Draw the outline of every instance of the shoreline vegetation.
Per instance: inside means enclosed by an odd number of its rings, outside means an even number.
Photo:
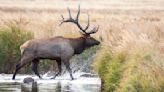
[[[107,0],[99,1],[100,4],[96,3],[97,1],[92,0],[88,1],[88,5],[86,0],[84,1],[67,1],[59,1],[59,5],[57,5],[57,1],[53,1],[53,2],[49,7],[47,2],[44,7],[44,0],[40,4],[36,5],[38,1],[27,1],[32,5],[27,8],[28,4],[24,1],[20,1],[17,5],[15,0],[11,4],[10,0],[7,1],[0,4],[0,45],[0,72],[4,73],[5,67],[9,69],[6,70],[6,73],[12,73],[15,67],[14,64],[19,61],[20,53],[19,46],[27,40],[33,38],[37,39],[42,38],[48,38],[56,36],[73,37],[79,37],[80,35],[77,30],[79,29],[74,26],[70,24],[66,24],[59,26],[61,19],[61,14],[67,17],[67,8],[66,4],[70,3],[70,8],[73,9],[71,14],[75,15],[79,2],[81,3],[81,11],[80,22],[85,26],[87,19],[87,13],[90,15],[91,25],[99,25],[100,27],[99,31],[92,36],[101,41],[101,45],[99,49],[97,49],[95,57],[91,65],[99,75],[102,80],[102,91],[105,92],[163,92],[164,88],[164,34],[164,6],[162,6],[164,1],[160,0],[153,0],[149,1],[145,0],[135,0],[128,2],[130,0],[125,0],[125,2],[118,0],[112,2],[107,2]],[[40,64],[40,69],[44,72],[43,68],[47,71],[52,63],[50,62]],[[24,73],[31,73],[30,69],[26,68],[20,72]],[[90,3],[94,4],[89,7],[89,6]],[[83,54],[85,56],[81,56],[81,59],[86,56]],[[22,5],[18,4],[22,3]]]

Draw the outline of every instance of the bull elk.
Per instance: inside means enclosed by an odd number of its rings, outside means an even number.
[[[64,23],[71,23],[76,24],[79,29],[82,30],[79,32],[83,33],[81,37],[75,38],[65,38],[60,36],[47,39],[33,39],[26,42],[22,45],[20,47],[21,53],[21,57],[20,64],[19,62],[16,66],[16,69],[13,75],[12,79],[15,79],[15,77],[18,71],[19,70],[26,65],[30,63],[32,63],[32,71],[40,78],[42,78],[39,73],[38,70],[38,66],[40,58],[41,59],[46,59],[55,60],[57,63],[58,67],[58,71],[55,75],[54,78],[59,75],[61,74],[61,62],[63,62],[66,67],[66,68],[68,71],[72,80],[74,79],[70,68],[70,64],[69,62],[70,58],[76,54],[79,54],[83,52],[86,48],[91,47],[95,45],[99,45],[101,43],[89,35],[96,33],[98,31],[99,27],[95,27],[88,32],[87,31],[90,25],[89,18],[89,14],[88,17],[87,25],[84,29],[79,23],[80,7],[80,5],[78,11],[76,18],[74,19],[72,18],[71,13],[69,7],[68,9],[69,17],[70,18],[66,19],[61,15],[62,19],[61,25]]]

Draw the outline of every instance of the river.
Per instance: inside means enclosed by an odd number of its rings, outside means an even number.
[[[51,78],[45,75],[47,74],[43,75],[43,80],[38,79],[35,75],[23,75],[19,74],[16,76],[16,80],[12,80],[12,74],[0,74],[0,92],[100,92],[101,90],[101,80],[97,77],[91,77],[81,76],[81,74],[74,74],[74,75],[76,79],[74,80],[70,80],[69,76],[67,75],[62,76],[55,79],[49,79]],[[23,83],[23,79],[27,77],[31,77],[34,78],[37,83],[36,90],[33,90],[32,84],[27,84]]]

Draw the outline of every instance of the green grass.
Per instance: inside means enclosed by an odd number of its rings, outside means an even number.
[[[154,51],[155,52],[144,52],[145,54],[140,55],[140,57],[133,58],[129,59],[127,59],[127,62],[131,62],[136,61],[134,62],[136,66],[132,65],[134,66],[130,67],[131,70],[128,77],[127,78],[125,82],[124,80],[124,84],[125,85],[120,88],[121,92],[163,92],[164,88],[163,86],[164,84],[164,77],[163,79],[164,71],[164,66],[163,68],[164,63],[163,62],[164,58],[159,53]],[[150,54],[147,54],[148,53]],[[132,59],[134,60],[131,60]]]
[[[109,62],[108,69],[108,74],[106,76],[106,82],[107,80],[105,87],[106,85],[106,90],[104,91],[112,92],[116,90],[116,89],[119,85],[120,80],[121,76],[120,67],[121,63],[123,62],[125,57],[120,54],[119,55],[113,56]]]
[[[96,63],[95,64],[96,70],[97,70],[99,75],[102,80],[102,91],[105,92],[114,92],[119,86],[119,84],[121,76],[121,72],[120,67],[121,63],[123,63],[125,59],[125,56],[121,54],[115,55],[114,55],[106,49],[101,48],[103,49],[99,51],[97,55]]]
[[[15,68],[15,64],[19,62],[20,56],[20,48],[19,50],[20,45],[21,45],[26,41],[33,38],[33,34],[32,33],[27,31],[22,28],[20,28],[20,27],[13,24],[9,24],[11,25],[7,25],[7,27],[1,27],[0,30],[0,72],[7,73],[12,73],[12,72]]]
[[[156,50],[158,49],[152,49],[152,48],[145,50],[138,48],[134,49],[134,50],[129,52],[125,51],[115,53],[111,53],[109,49],[107,49],[101,48],[98,52],[97,56],[95,60],[95,66],[94,66],[97,71],[99,75],[102,80],[102,91],[105,92],[163,92],[164,88],[164,66],[163,68],[164,63],[164,59],[162,55]]]

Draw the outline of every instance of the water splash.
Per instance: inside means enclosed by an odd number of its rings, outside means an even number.
[[[0,74],[0,91],[3,90],[3,92],[7,92],[10,90],[13,92],[22,92],[20,91],[26,92],[30,92],[31,90],[32,85],[29,85],[23,84],[23,79],[27,77],[32,77],[37,83],[38,92],[46,92],[50,91],[61,92],[100,92],[101,88],[101,81],[97,74],[95,73],[90,65],[92,64],[96,51],[99,48],[95,46],[85,51],[80,55],[74,56],[71,60],[71,68],[73,72],[73,77],[74,75],[75,80],[71,80],[70,76],[66,69],[65,68],[64,64],[62,68],[63,69],[62,74],[61,76],[57,76],[56,78],[52,80],[51,78],[55,75],[55,72],[51,71],[49,71],[41,76],[44,79],[40,80],[36,75],[25,75],[19,74],[16,76],[16,80],[12,80],[12,74]]]
[[[43,80],[41,80],[37,77],[33,75],[17,75],[16,80],[12,80],[12,74],[0,74],[0,91],[3,90],[3,92],[7,92],[9,91],[16,92],[20,92],[24,90],[32,90],[31,89],[32,85],[27,85],[23,84],[23,79],[27,77],[31,77],[34,78],[37,83],[38,91],[39,92],[45,92],[57,90],[54,92],[66,92],[64,91],[71,92],[100,92],[101,84],[101,80],[97,77],[84,77],[79,75],[83,75],[84,73],[82,74],[77,74],[76,79],[77,80],[73,80],[73,81],[68,78],[68,75],[59,76],[54,80],[49,79],[50,77],[43,76]],[[28,91],[24,91],[26,92]]]

